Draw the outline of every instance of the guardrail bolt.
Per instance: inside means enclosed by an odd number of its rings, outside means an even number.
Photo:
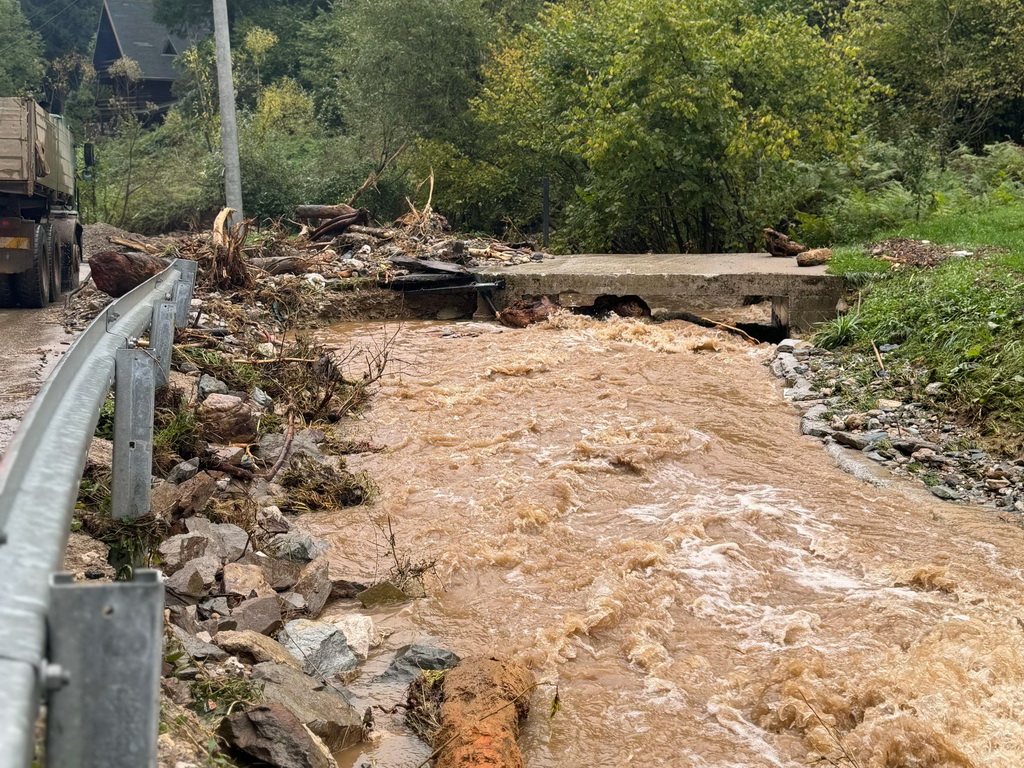
[[[70,675],[68,671],[58,664],[44,662],[42,674],[42,679],[43,687],[48,691],[54,691],[58,690],[66,685],[70,682]]]

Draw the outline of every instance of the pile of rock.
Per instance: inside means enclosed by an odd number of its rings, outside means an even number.
[[[770,365],[771,372],[786,383],[785,395],[802,413],[801,432],[858,452],[897,474],[918,477],[937,498],[987,505],[1017,513],[1024,513],[1024,459],[1002,460],[975,446],[976,438],[966,427],[950,421],[927,402],[874,397],[875,407],[864,412],[847,408],[837,392],[847,392],[863,387],[847,374],[842,355],[815,347],[807,341],[788,339],[778,345]],[[925,398],[937,403],[945,392],[942,382],[931,382],[924,389]],[[879,354],[890,351],[883,347]]]

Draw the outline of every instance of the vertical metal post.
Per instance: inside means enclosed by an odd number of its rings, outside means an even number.
[[[235,213],[231,218],[232,223],[237,224],[244,220],[242,200],[234,86],[233,80],[228,18],[226,0],[213,0],[213,12],[221,127],[221,140],[224,165],[225,199],[227,207],[233,209]]]
[[[115,356],[115,393],[111,515],[115,519],[135,517],[150,512],[150,498],[153,444],[153,416],[157,371],[155,360],[147,349],[118,349]]]
[[[547,250],[549,246],[550,216],[550,177],[545,177],[542,181],[543,203],[542,243],[544,249]]]
[[[197,262],[178,258],[176,265],[181,271],[181,276],[174,287],[173,298],[177,307],[175,321],[176,327],[183,328],[187,323],[197,275]]]
[[[150,333],[150,350],[155,358],[160,372],[159,385],[166,385],[169,381],[177,306],[175,302],[165,301],[154,304]]]
[[[74,583],[69,573],[51,576],[51,605],[47,617],[49,692],[47,699],[46,764],[49,768],[156,768],[159,724],[159,683],[161,666],[164,587],[156,570],[138,570],[132,581],[108,583]],[[2,765],[15,765],[5,761],[8,755],[0,756]]]

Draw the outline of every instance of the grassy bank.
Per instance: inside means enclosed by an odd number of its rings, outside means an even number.
[[[990,445],[1012,453],[1024,449],[1024,201],[936,215],[894,231],[879,233],[876,239],[906,237],[973,251],[974,255],[950,258],[937,266],[897,268],[869,254],[865,245],[837,249],[831,271],[847,276],[859,289],[857,298],[849,313],[820,329],[816,340],[825,347],[848,347],[851,352],[872,353],[861,360],[859,376],[878,378],[877,366],[871,346],[898,345],[884,356],[888,387],[903,397],[923,398],[925,385],[936,381],[944,384],[946,406],[956,415],[971,422]]]

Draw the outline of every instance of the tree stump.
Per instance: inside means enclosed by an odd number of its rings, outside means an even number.
[[[156,256],[138,252],[103,251],[91,256],[88,262],[94,283],[98,289],[115,298],[119,298],[150,278],[166,269],[168,262]]]

